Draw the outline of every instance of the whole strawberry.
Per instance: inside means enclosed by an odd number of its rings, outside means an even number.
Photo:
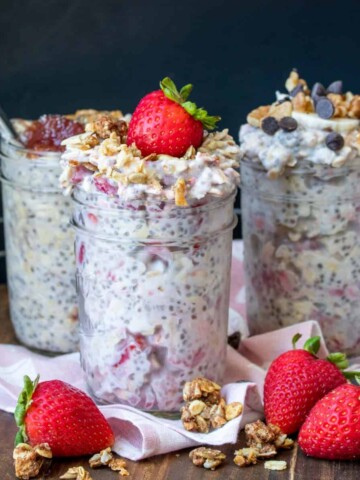
[[[282,354],[272,362],[265,378],[264,391],[264,409],[267,423],[276,424],[285,434],[292,434],[299,430],[307,415],[318,400],[330,391],[340,385],[346,383],[345,372],[341,372],[341,368],[347,368],[348,364],[346,356],[340,353],[330,354],[327,359],[320,359],[315,356],[320,347],[320,337],[313,337],[306,342],[303,349],[295,349]],[[301,337],[297,334],[293,340],[294,349],[296,341]]]
[[[127,145],[135,144],[144,156],[152,154],[165,154],[177,157],[182,157],[190,146],[197,148],[202,144],[204,128],[208,130],[214,129],[221,117],[209,116],[206,110],[197,107],[195,103],[187,100],[193,88],[191,84],[184,86],[179,92],[171,79],[167,77],[160,82],[161,90],[153,91],[141,99],[133,114],[128,128]]]
[[[300,430],[298,441],[301,448],[306,455],[326,459],[351,460],[360,459],[360,387],[350,384],[344,384],[333,390],[316,403]]]
[[[29,377],[24,376],[24,388],[20,394],[15,412],[15,419],[19,429],[15,439],[15,444],[27,442],[34,446],[41,443],[48,443],[54,456],[78,456],[96,453],[114,444],[114,435],[107,421],[90,397],[83,392],[68,384],[58,380],[47,381],[39,383],[39,376],[32,382]]]

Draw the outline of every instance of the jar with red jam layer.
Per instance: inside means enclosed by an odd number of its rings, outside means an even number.
[[[10,314],[17,338],[26,346],[48,352],[71,352],[77,350],[78,340],[78,313],[75,286],[74,233],[69,224],[69,217],[71,213],[70,199],[63,195],[59,185],[61,147],[55,136],[58,132],[52,129],[53,139],[44,138],[43,124],[36,128],[36,122],[17,121],[17,126],[24,127],[20,134],[25,143],[31,144],[31,149],[4,138],[1,141],[1,173],[5,236],[7,276],[10,304]],[[61,135],[67,135],[83,131],[83,126],[76,124],[71,127],[72,122],[66,121],[67,129]],[[51,121],[58,120],[56,115]]]

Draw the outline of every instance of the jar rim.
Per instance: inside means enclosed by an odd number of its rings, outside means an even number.
[[[10,151],[28,158],[26,159],[32,162],[32,163],[36,163],[42,166],[48,165],[50,161],[56,162],[58,163],[63,152],[46,150],[36,150],[27,148],[24,146],[11,139],[1,136],[0,149],[0,154],[5,157],[17,161],[25,161],[25,159],[20,157],[14,158],[9,154],[4,152],[2,147],[4,143]]]

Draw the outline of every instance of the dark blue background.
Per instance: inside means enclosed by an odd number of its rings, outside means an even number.
[[[220,114],[223,119],[221,126],[230,128],[230,132],[237,137],[238,128],[252,107],[271,102],[275,89],[282,89],[289,70],[296,66],[311,85],[315,81],[327,83],[340,78],[344,80],[346,88],[359,92],[359,22],[360,0],[325,1],[277,0],[226,1],[212,0],[104,0],[100,1],[84,0],[0,0],[0,103],[10,116],[34,118],[44,113],[68,113],[80,108],[120,109],[130,113],[144,94],[158,87],[159,80],[166,75],[171,76],[179,86],[190,82],[196,85],[192,97],[198,104],[206,107],[211,114]],[[0,270],[0,280],[4,279],[3,266]]]

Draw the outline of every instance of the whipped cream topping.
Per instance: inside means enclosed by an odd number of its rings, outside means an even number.
[[[147,201],[155,200],[175,202],[176,206],[187,206],[207,197],[221,197],[231,193],[239,183],[239,174],[236,170],[239,166],[239,148],[226,129],[205,135],[201,146],[196,150],[191,146],[182,158],[153,154],[143,158],[136,145],[127,146],[123,138],[114,131],[106,138],[101,138],[90,127],[86,127],[87,133],[70,138],[62,143],[67,147],[62,156],[63,172],[60,179],[61,185],[68,193],[76,185],[88,192],[100,192],[117,197],[126,202],[136,199]]]

